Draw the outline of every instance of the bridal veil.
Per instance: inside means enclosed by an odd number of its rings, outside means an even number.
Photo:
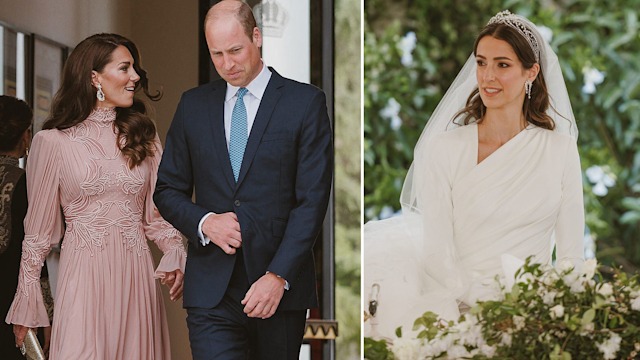
[[[456,319],[459,314],[456,302],[465,292],[469,286],[470,278],[459,264],[456,246],[452,240],[429,235],[430,229],[425,228],[422,218],[430,199],[420,197],[420,187],[429,169],[420,164],[426,158],[430,143],[436,135],[460,127],[453,117],[466,105],[468,97],[477,87],[475,55],[471,55],[430,117],[414,149],[414,160],[406,176],[400,199],[402,214],[386,220],[368,222],[364,228],[364,308],[368,310],[370,300],[376,300],[379,307],[376,314],[364,329],[367,336],[389,335],[393,326],[412,323],[414,319],[422,313],[425,300],[430,303],[429,309],[448,319]],[[576,140],[578,133],[558,58],[550,46],[541,35],[536,26],[524,17],[507,13],[514,20],[525,26],[537,38],[541,70],[545,78],[550,99],[550,106],[547,113],[555,122],[557,132],[570,135]]]

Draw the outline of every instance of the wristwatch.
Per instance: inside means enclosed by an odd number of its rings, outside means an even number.
[[[284,280],[285,281],[284,288],[285,290],[289,290],[290,289],[290,285],[287,280],[281,277],[281,276],[274,273],[274,275],[275,275],[279,278]],[[266,274],[272,273],[270,271],[266,271]]]

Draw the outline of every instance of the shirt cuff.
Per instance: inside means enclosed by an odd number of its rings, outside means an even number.
[[[287,280],[281,277],[281,276],[274,273],[274,275],[275,275],[279,278],[283,279],[285,281],[284,288],[284,289],[288,291],[290,289],[290,285]],[[266,274],[272,273],[270,271],[266,271]]]
[[[216,213],[210,212],[203,216],[198,225],[197,233],[199,238],[202,245],[205,246],[210,243],[210,239],[204,235],[202,231],[202,227],[204,222],[210,215],[214,215]]]

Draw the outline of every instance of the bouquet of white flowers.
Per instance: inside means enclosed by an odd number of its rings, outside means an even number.
[[[556,268],[533,263],[528,258],[524,265],[516,274],[516,281],[511,289],[503,288],[498,300],[480,302],[456,322],[439,320],[436,314],[428,312],[414,322],[414,330],[418,334],[416,338],[408,339],[402,338],[401,329],[397,331],[398,338],[391,343],[365,338],[365,358],[372,360],[407,359],[580,359],[637,359],[640,353],[640,285],[638,275],[630,276],[617,270],[612,281],[604,281],[597,269],[596,260],[587,260],[581,270],[575,270],[571,264],[561,264]]]

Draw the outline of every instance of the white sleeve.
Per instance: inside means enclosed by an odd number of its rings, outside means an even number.
[[[197,232],[201,243],[204,247],[210,243],[210,239],[204,235],[202,231],[202,227],[204,222],[209,216],[214,214],[213,212],[209,212],[203,216],[199,222]]]
[[[565,163],[562,181],[562,198],[555,230],[556,240],[556,255],[558,262],[562,260],[568,260],[577,265],[584,261],[584,230],[585,224],[584,213],[583,192],[582,175],[579,156],[576,143],[571,140],[568,143],[565,159]]]
[[[420,183],[416,184],[417,190],[418,205],[421,210],[422,230],[421,238],[423,245],[421,251],[424,255],[424,268],[428,275],[458,296],[462,295],[466,290],[464,271],[460,265],[454,239],[452,189],[453,179],[451,157],[450,159],[451,148],[446,139],[432,139],[422,154],[416,154],[414,164]]]

